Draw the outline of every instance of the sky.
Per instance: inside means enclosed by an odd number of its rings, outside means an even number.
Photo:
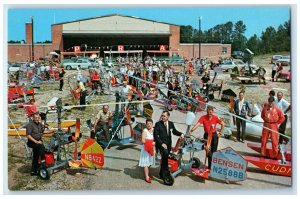
[[[248,39],[255,34],[261,37],[261,33],[268,27],[273,26],[276,30],[280,24],[283,24],[290,19],[290,7],[287,5],[276,5],[272,6],[268,5],[232,6],[226,5],[213,7],[201,5],[194,7],[187,5],[179,7],[170,6],[166,7],[156,5],[151,7],[146,7],[142,5],[139,7],[129,7],[129,5],[121,7],[110,7],[98,5],[93,7],[83,6],[85,8],[73,7],[54,7],[50,8],[40,7],[30,8],[10,7],[7,9],[8,29],[8,40],[25,40],[25,23],[31,21],[31,15],[34,19],[34,42],[51,40],[51,24],[64,22],[99,16],[114,14],[118,14],[138,17],[158,21],[179,25],[191,25],[194,29],[199,29],[199,17],[202,16],[201,25],[201,30],[204,31],[217,25],[230,21],[234,23],[240,20],[243,21],[247,28],[245,35]]]

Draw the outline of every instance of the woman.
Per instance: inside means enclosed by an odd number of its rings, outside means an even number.
[[[145,180],[147,183],[151,183],[152,179],[149,175],[149,168],[150,166],[155,164],[155,155],[154,144],[155,146],[153,135],[153,120],[151,119],[147,119],[146,122],[146,127],[143,131],[142,136],[142,142],[143,144],[141,150],[139,164],[140,167],[144,167],[144,172]]]

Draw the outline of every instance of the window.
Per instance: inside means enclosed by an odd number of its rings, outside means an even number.
[[[227,47],[222,47],[222,52],[223,54],[227,53]]]

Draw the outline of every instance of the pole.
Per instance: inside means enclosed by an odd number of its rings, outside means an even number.
[[[33,28],[34,30],[33,16],[31,16],[32,30],[31,34],[32,32],[32,49],[31,58],[32,56],[31,60],[33,63],[34,59],[34,33]]]
[[[199,62],[201,59],[201,34],[200,36],[201,28],[201,24],[202,16],[200,16],[199,19]]]

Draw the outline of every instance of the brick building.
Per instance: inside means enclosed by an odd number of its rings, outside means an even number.
[[[180,44],[180,26],[172,24],[134,17],[114,14],[110,15],[67,22],[55,24],[52,25],[52,43],[48,44],[34,44],[34,59],[49,57],[51,51],[61,52],[62,57],[73,54],[81,55],[86,54],[95,54],[104,57],[106,52],[129,52],[137,51],[141,52],[142,56],[157,54],[162,54],[165,56],[170,56],[175,52],[189,59],[193,57],[198,57],[199,51],[199,44]],[[26,23],[26,40],[24,44],[8,44],[8,61],[13,62],[30,60],[31,55],[32,33],[32,23]],[[218,58],[221,56],[231,56],[231,45],[227,44],[201,44],[201,57]],[[34,34],[40,34],[38,32]]]

